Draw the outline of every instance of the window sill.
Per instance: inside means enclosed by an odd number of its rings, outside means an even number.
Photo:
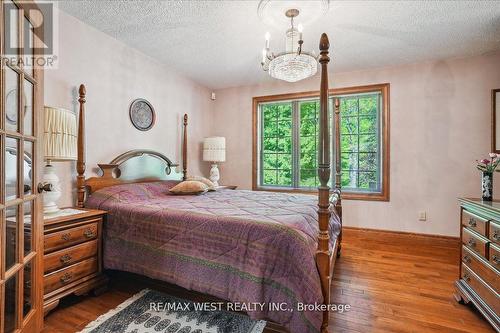
[[[374,201],[383,201],[390,202],[389,193],[380,193],[358,192],[342,192],[342,200],[351,200]],[[293,193],[308,194],[313,195],[317,195],[318,191],[317,188],[313,189],[303,189],[276,187],[265,187],[261,186],[259,187],[253,187],[253,191],[267,191],[272,192]]]

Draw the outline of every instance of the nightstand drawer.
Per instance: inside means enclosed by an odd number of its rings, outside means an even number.
[[[61,268],[69,266],[77,262],[90,257],[97,255],[98,249],[98,240],[93,240],[81,244],[57,251],[44,256],[44,272],[46,273],[54,271]]]
[[[49,274],[44,277],[44,294],[47,294],[55,290],[65,286],[78,280],[79,279],[98,271],[98,262],[97,258],[91,258],[78,263],[63,269]]]
[[[463,245],[462,258],[462,262],[466,265],[485,281],[490,287],[496,291],[500,291],[500,277],[497,271],[487,262],[475,253],[464,246]]]
[[[500,271],[500,246],[490,243],[489,250],[489,258],[490,264],[498,270]]]
[[[62,231],[46,234],[44,238],[44,252],[49,253],[55,250],[59,249],[84,242],[92,239],[96,239],[98,235],[98,221],[81,226],[67,229]]]
[[[486,237],[487,237],[487,232],[488,220],[471,213],[464,209],[462,212],[462,224],[463,226],[475,231],[480,234]]]
[[[489,233],[489,239],[494,243],[500,245],[500,224],[497,224],[499,223],[495,221],[490,224]]]
[[[500,314],[500,295],[493,290],[489,287],[471,270],[466,266],[462,264],[462,269],[461,274],[462,280],[474,290],[492,309],[497,315]]]
[[[488,240],[487,240],[470,230],[467,229],[469,228],[462,227],[462,242],[470,249],[474,250],[485,258],[489,257],[488,256],[487,250]]]

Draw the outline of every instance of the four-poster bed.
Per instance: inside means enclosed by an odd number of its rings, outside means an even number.
[[[182,275],[184,265],[191,267],[189,273],[201,276],[213,274],[214,266],[221,266],[227,275],[226,288],[230,288],[232,283],[241,287],[247,284],[268,301],[285,300],[313,302],[319,297],[324,304],[330,304],[330,288],[335,260],[340,251],[342,210],[341,201],[340,154],[340,113],[337,99],[334,112],[335,187],[332,192],[328,184],[331,175],[330,162],[330,134],[328,102],[328,83],[329,43],[327,35],[323,34],[319,43],[321,71],[318,168],[320,183],[317,202],[310,195],[223,190],[218,194],[177,197],[165,195],[164,191],[169,185],[169,180],[185,180],[187,176],[187,114],[183,118],[182,164],[181,173],[174,170],[178,166],[162,154],[149,150],[136,150],[125,153],[106,164],[98,164],[102,171],[102,176],[85,179],[85,111],[86,91],[84,85],[80,85],[80,110],[78,132],[77,191],[77,207],[89,206],[111,211],[107,225],[108,231],[105,240],[105,266],[147,275],[173,283],[183,281],[178,285],[233,301],[254,295],[250,293],[241,295],[234,290],[222,290],[223,283],[214,286],[198,285],[199,281],[195,278],[189,279]],[[175,273],[151,271],[144,267],[138,268],[129,263],[119,262],[117,258],[124,255],[115,249],[128,242],[136,250],[140,248],[142,257],[154,256],[157,263],[176,259]],[[273,318],[296,327],[304,327],[304,331],[318,331],[317,317],[303,319],[298,315],[271,314]],[[204,234],[215,234],[218,240],[197,238],[196,230],[188,229],[178,219],[189,218],[191,224],[205,229],[210,215],[217,215],[217,223],[207,229]],[[199,257],[194,258],[200,252],[210,252],[203,248],[205,242],[212,242],[223,248],[212,261],[193,264]],[[322,333],[327,332],[329,313],[327,309],[320,319]],[[241,258],[237,249],[242,251],[244,257],[249,253],[262,257],[262,262],[247,258]],[[136,254],[129,248],[121,248],[131,262]],[[181,232],[173,235],[164,230],[172,225]],[[221,253],[231,258],[231,262],[220,262]],[[292,228],[286,224],[288,219],[298,219]],[[237,238],[241,231],[237,229],[248,229],[243,239]],[[282,269],[279,276],[271,272],[270,265],[275,270]],[[272,242],[262,242],[262,235],[271,238]],[[141,223],[129,221],[140,216]],[[152,209],[156,209],[154,219],[150,216]],[[317,268],[318,274],[311,272],[311,267]],[[315,285],[320,288],[319,296],[314,289]],[[129,232],[128,239],[119,238]],[[271,200],[275,207],[265,205]],[[145,233],[155,231],[154,237]],[[169,248],[175,242],[176,250]],[[219,249],[209,248],[215,254]],[[227,237],[224,244],[220,241],[223,237]],[[313,216],[317,206],[317,219]],[[131,212],[134,204],[138,210]],[[230,238],[233,227],[235,236]],[[192,248],[200,245],[200,251]],[[217,211],[218,204],[224,208]],[[151,164],[157,164],[154,171]],[[168,243],[162,237],[170,238]],[[260,284],[253,284],[257,279]],[[157,215],[163,215],[162,220]]]

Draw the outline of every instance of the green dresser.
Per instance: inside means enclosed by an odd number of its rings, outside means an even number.
[[[461,209],[460,220],[461,242],[461,251],[459,280],[456,281],[456,292],[455,296],[458,301],[467,303],[472,302],[499,333],[500,331],[500,217],[500,201],[484,201],[477,199],[459,198]]]

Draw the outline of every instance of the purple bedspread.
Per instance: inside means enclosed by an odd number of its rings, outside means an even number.
[[[257,319],[268,319],[283,325],[293,333],[319,332],[323,315],[319,312],[303,312],[295,310],[297,303],[322,303],[323,299],[315,259],[318,232],[317,213],[317,197],[310,195],[238,190],[222,190],[197,196],[175,196],[168,193],[168,188],[177,183],[170,181],[162,182],[129,184],[110,187],[94,192],[87,202],[87,206],[108,211],[108,219],[105,225],[104,244],[104,268],[132,272],[178,285],[185,288],[212,295],[232,302],[265,303],[265,309],[249,312],[250,317]],[[339,234],[340,228],[337,215],[333,212],[330,224],[332,241]],[[286,303],[290,311],[273,311],[266,306],[270,303]]]

